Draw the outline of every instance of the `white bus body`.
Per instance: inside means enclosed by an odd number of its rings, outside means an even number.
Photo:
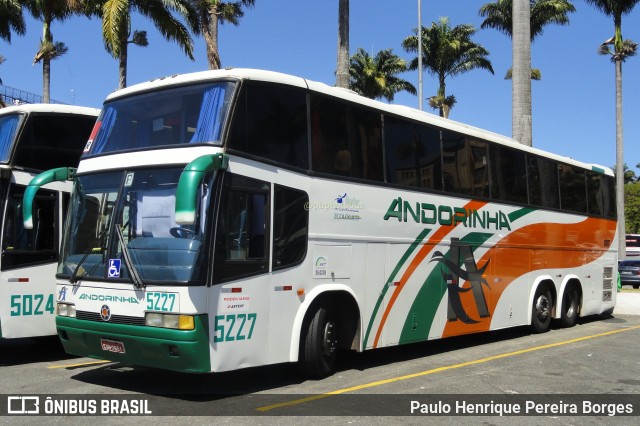
[[[299,362],[311,377],[331,375],[338,349],[362,350],[529,324],[538,332],[547,331],[552,317],[571,327],[578,317],[612,311],[617,297],[611,283],[618,256],[612,171],[519,145],[507,138],[408,108],[384,104],[304,79],[264,71],[232,69],[165,78],[125,89],[108,97],[79,167],[57,279],[58,332],[68,353],[186,372],[217,372],[283,362]]]
[[[0,109],[0,165],[1,233],[2,255],[0,259],[0,339],[56,335],[54,315],[55,309],[55,275],[64,214],[73,182],[53,182],[45,186],[35,199],[36,222],[32,231],[25,230],[22,223],[22,199],[26,188],[37,174],[53,167],[77,165],[80,155],[99,112],[95,109],[74,106],[47,104],[25,104]]]

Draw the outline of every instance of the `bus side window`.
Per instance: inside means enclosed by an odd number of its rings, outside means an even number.
[[[34,226],[32,230],[25,229],[23,225],[22,212],[22,200],[24,192],[24,188],[12,187],[8,201],[9,205],[6,211],[2,250],[2,271],[22,266],[54,262],[57,258],[57,240],[55,223],[57,219],[56,210],[56,193],[49,191],[41,190],[34,200]]]
[[[268,259],[269,255],[267,243],[268,238],[269,184],[240,176],[228,174],[225,180],[217,227],[214,266],[214,282],[221,282],[268,271]]]
[[[297,265],[305,258],[307,250],[309,214],[308,209],[309,196],[305,192],[275,184],[274,194],[273,245],[273,270],[280,269]]]

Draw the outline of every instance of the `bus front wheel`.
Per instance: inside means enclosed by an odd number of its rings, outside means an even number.
[[[541,285],[537,289],[533,300],[531,324],[532,328],[535,333],[543,333],[548,331],[551,323],[553,302],[550,290],[545,285]]]
[[[304,373],[310,378],[319,379],[326,377],[333,374],[338,347],[338,328],[335,314],[330,305],[319,305],[308,323],[305,333],[301,353],[300,365]]]

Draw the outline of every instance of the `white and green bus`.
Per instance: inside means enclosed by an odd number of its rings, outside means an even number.
[[[60,173],[60,177],[72,176],[74,187],[57,275],[57,330],[67,353],[183,372],[218,372],[277,363],[296,362],[312,377],[323,377],[334,372],[336,355],[341,349],[364,350],[528,324],[538,332],[548,331],[552,318],[569,327],[580,317],[611,311],[617,302],[612,283],[617,261],[614,183],[612,171],[520,145],[508,138],[405,107],[384,104],[324,84],[268,71],[229,69],[166,77],[118,91],[108,97],[76,172]],[[29,214],[29,200],[25,200],[25,219]]]
[[[0,339],[56,335],[54,315],[55,307],[55,275],[62,232],[63,214],[67,207],[72,186],[69,182],[55,182],[42,188],[33,200],[33,228],[28,230],[23,227],[22,205],[23,196],[31,180],[40,172],[54,168],[76,165],[100,110],[74,106],[46,104],[25,104],[0,109],[0,242],[1,246],[0,267]]]

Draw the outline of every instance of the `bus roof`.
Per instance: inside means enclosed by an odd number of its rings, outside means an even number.
[[[350,90],[330,86],[326,84],[286,74],[265,70],[238,68],[228,68],[219,70],[211,70],[185,74],[179,74],[158,78],[122,89],[112,93],[107,97],[106,102],[138,93],[167,87],[211,81],[217,79],[252,80],[283,84],[310,90],[319,93],[353,102],[385,112],[443,128],[508,146],[527,152],[612,176],[613,172],[608,166],[586,163],[521,144],[509,137],[492,132],[413,108],[407,106],[388,104],[361,96]]]
[[[3,115],[13,113],[28,113],[32,112],[43,113],[49,112],[50,113],[68,113],[84,115],[96,116],[100,113],[100,109],[87,107],[73,105],[55,104],[36,103],[32,104],[24,104],[8,106],[0,109],[0,116]]]

